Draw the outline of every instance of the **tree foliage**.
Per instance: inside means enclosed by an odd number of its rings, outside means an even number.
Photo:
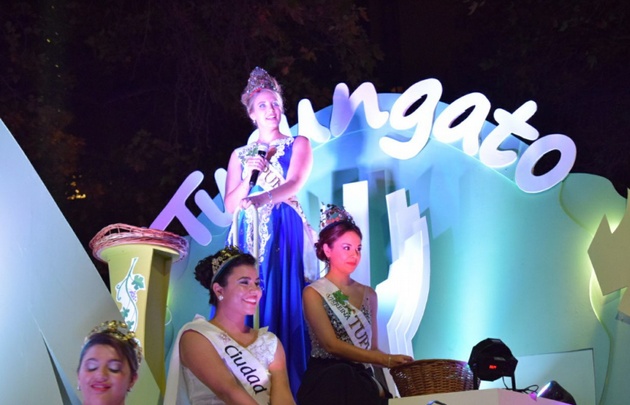
[[[352,88],[367,80],[402,92],[422,74],[437,75],[444,82],[446,103],[470,91],[483,91],[497,107],[512,110],[528,100],[535,100],[540,108],[530,122],[544,134],[564,132],[578,143],[578,159],[573,171],[587,171],[611,179],[623,195],[630,182],[630,142],[627,138],[630,78],[626,73],[630,43],[629,8],[624,0],[504,0],[439,0],[423,2],[393,2],[338,0],[197,1],[193,0],[140,2],[117,0],[90,2],[75,0],[44,0],[37,2],[14,0],[0,8],[1,25],[0,92],[0,116],[21,145],[82,242],[86,244],[104,226],[118,222],[148,227],[186,175],[198,168],[210,179],[215,169],[226,166],[230,151],[244,142],[252,127],[238,99],[251,69],[259,65],[278,78],[284,88],[289,123],[295,123],[297,102],[304,97],[311,100],[316,110],[330,105],[333,86],[343,81]],[[367,33],[368,28],[388,42],[384,55]],[[209,180],[201,186],[214,195],[217,187]],[[182,233],[175,222],[169,230]],[[357,4],[369,4],[369,11]]]
[[[9,52],[0,62],[0,115],[30,159],[84,245],[105,225],[118,222],[148,227],[188,173],[199,168],[210,179],[215,169],[226,166],[231,149],[244,143],[252,128],[239,99],[250,71],[260,65],[276,76],[283,86],[289,121],[295,122],[295,107],[300,98],[310,98],[316,110],[330,104],[333,85],[342,81],[354,86],[370,75],[382,54],[370,43],[364,27],[367,22],[366,10],[347,0],[315,0],[306,3],[292,0],[248,1],[183,1],[157,0],[150,2],[107,0],[95,2],[48,0],[40,2],[14,1],[0,11],[3,21],[1,38]],[[203,188],[216,192],[216,187],[209,181]],[[173,223],[172,231],[182,231]]]
[[[611,180],[622,195],[626,195],[626,189],[630,184],[630,161],[627,155],[630,150],[630,141],[626,134],[630,125],[630,118],[626,110],[630,105],[630,79],[627,73],[627,64],[630,60],[630,8],[624,0],[558,0],[554,1],[536,0],[492,1],[461,0],[468,12],[467,22],[476,35],[470,37],[469,46],[473,51],[465,54],[464,59],[478,67],[476,77],[479,84],[493,94],[503,94],[502,98],[513,109],[529,98],[540,103],[534,121],[554,124],[551,132],[565,133],[575,140],[578,148],[578,156],[574,170],[598,174]]]

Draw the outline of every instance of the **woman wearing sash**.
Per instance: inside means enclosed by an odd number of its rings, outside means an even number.
[[[412,357],[405,355],[390,355],[379,350],[377,339],[377,298],[375,290],[350,278],[361,258],[361,232],[350,215],[342,208],[329,204],[326,210],[322,210],[321,229],[315,251],[319,259],[325,262],[328,269],[327,275],[306,287],[303,294],[303,304],[312,344],[311,356],[298,395],[298,403],[302,405],[331,404],[341,405],[366,404],[386,404],[391,396],[374,377],[372,366],[390,367],[412,361]]]
[[[276,336],[265,328],[253,329],[245,324],[245,317],[254,313],[262,293],[256,262],[253,256],[244,253],[235,247],[227,247],[200,261],[195,268],[195,278],[206,288],[210,289],[210,304],[216,307],[215,316],[209,321],[198,314],[193,321],[183,326],[177,337],[171,358],[164,405],[182,405],[249,404],[254,405],[273,404],[277,405],[295,404],[289,386],[283,346]]]
[[[251,73],[247,84],[240,99],[258,132],[257,140],[233,151],[227,168],[226,191],[224,200],[227,213],[237,213],[226,244],[238,246],[246,252],[258,255],[260,278],[265,287],[259,306],[259,324],[266,326],[282,341],[287,351],[288,371],[292,391],[296,393],[310,351],[308,335],[301,306],[303,289],[307,280],[316,279],[318,275],[318,265],[313,246],[314,235],[295,196],[307,180],[312,166],[312,153],[309,139],[303,136],[291,136],[280,133],[280,124],[283,112],[282,90],[278,82],[263,69],[257,67]],[[254,235],[254,218],[257,214],[258,235]]]

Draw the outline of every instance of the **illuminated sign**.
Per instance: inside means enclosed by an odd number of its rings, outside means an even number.
[[[323,144],[334,138],[343,136],[359,107],[363,105],[363,117],[371,129],[376,130],[388,124],[396,133],[382,136],[379,140],[379,146],[382,152],[394,159],[405,160],[413,158],[424,149],[431,135],[439,142],[450,144],[461,142],[461,149],[467,156],[477,156],[480,162],[495,170],[515,165],[514,181],[523,192],[538,193],[550,189],[566,178],[574,164],[576,156],[576,145],[567,135],[555,134],[539,137],[539,132],[527,122],[537,110],[535,101],[528,101],[511,113],[500,108],[495,109],[493,116],[498,125],[485,121],[491,109],[490,101],[481,93],[470,93],[459,98],[436,114],[442,93],[442,84],[436,79],[431,78],[417,82],[397,97],[389,111],[382,111],[379,104],[379,96],[372,83],[363,83],[351,95],[347,86],[342,83],[337,85],[333,95],[332,111],[329,126],[321,125],[310,103],[306,98],[298,103],[298,126],[300,134],[307,134],[313,142]],[[195,172],[186,178],[171,200],[151,225],[151,228],[164,230],[173,219],[178,218],[193,239],[203,246],[209,244],[213,236],[184,204],[203,180],[203,174]],[[224,227],[230,224],[231,216],[220,210],[204,189],[195,192],[195,201],[200,209],[214,224]],[[554,167],[542,175],[534,175],[535,165],[550,151],[559,151],[560,157]],[[514,138],[526,140],[532,144],[519,143],[520,154],[508,146]],[[411,138],[404,138],[401,132],[413,130]],[[221,191],[224,187],[224,178],[216,182]],[[412,107],[418,103],[418,107],[411,111]],[[221,169],[217,175],[223,176]]]
[[[343,134],[359,106],[363,104],[367,124],[373,129],[381,128],[388,120],[391,127],[398,130],[414,129],[413,136],[407,140],[400,140],[388,135],[380,139],[380,147],[384,153],[396,159],[405,160],[416,156],[426,145],[431,134],[438,141],[451,144],[459,141],[463,142],[463,151],[470,156],[479,155],[479,160],[488,167],[499,168],[516,164],[515,182],[521,190],[530,193],[542,192],[554,186],[566,178],[574,164],[576,156],[576,145],[568,136],[561,134],[551,134],[539,139],[539,132],[526,121],[533,116],[537,109],[535,101],[527,101],[512,113],[498,107],[492,115],[498,124],[481,140],[481,133],[491,108],[489,100],[482,93],[472,93],[462,96],[449,105],[434,119],[436,108],[442,94],[442,84],[436,79],[426,79],[413,85],[400,95],[389,112],[380,110],[376,90],[371,83],[363,83],[350,96],[348,87],[344,84],[337,85],[333,95],[332,116],[328,133],[314,118],[314,113],[309,103],[298,109],[298,124],[302,134],[317,134],[314,140],[321,143],[327,141],[331,135],[335,137]],[[554,167],[543,175],[533,175],[534,167],[543,156],[554,150],[558,151],[561,157]],[[513,135],[532,142],[519,158],[517,151],[501,149],[501,145]],[[408,114],[409,108],[422,99],[419,108]],[[468,109],[473,109],[461,122],[453,125],[456,120],[466,114]]]

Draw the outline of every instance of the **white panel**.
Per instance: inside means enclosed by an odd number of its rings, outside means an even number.
[[[343,206],[352,216],[357,226],[361,229],[362,235],[362,258],[357,268],[353,274],[352,278],[361,283],[367,285],[371,285],[370,270],[370,256],[369,258],[370,246],[369,217],[369,208],[368,185],[367,181],[343,184]]]
[[[61,391],[68,390],[71,403],[79,404],[76,390],[76,371],[80,349],[85,335],[96,325],[105,320],[122,318],[108,290],[89,257],[34,169],[4,124],[0,122],[0,269],[1,273],[0,294],[0,320],[4,326],[0,331],[0,339],[3,343],[0,356],[6,366],[0,373],[0,389],[3,403],[18,404],[62,404]],[[143,362],[139,381],[129,399],[128,404],[156,403],[159,393],[149,370]],[[57,383],[53,367],[57,369],[63,382],[61,388]]]

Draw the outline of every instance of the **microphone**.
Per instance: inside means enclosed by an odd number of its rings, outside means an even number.
[[[266,157],[268,150],[268,145],[264,144],[258,144],[257,154],[263,158],[267,158]],[[249,183],[250,189],[256,184],[260,171],[258,170],[253,170],[250,179]]]

